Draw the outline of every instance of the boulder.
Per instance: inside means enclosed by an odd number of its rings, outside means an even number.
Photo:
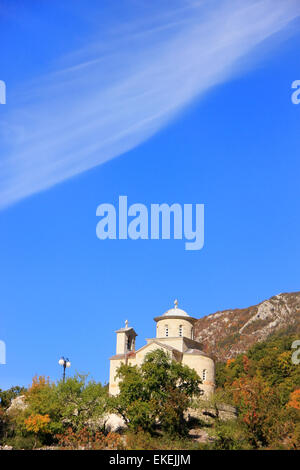
[[[9,407],[6,411],[7,415],[8,414],[12,413],[16,411],[21,411],[25,409],[28,405],[25,402],[25,395],[21,395],[11,400],[11,403]]]
[[[126,428],[126,425],[124,419],[116,414],[108,414],[110,415],[106,415],[103,419],[103,423],[107,432],[115,432],[120,431]]]

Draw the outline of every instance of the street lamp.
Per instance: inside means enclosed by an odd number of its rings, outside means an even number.
[[[71,363],[68,358],[61,357],[59,361],[58,360],[59,365],[63,366],[63,382],[65,382],[65,372],[67,367],[68,369],[71,365]]]

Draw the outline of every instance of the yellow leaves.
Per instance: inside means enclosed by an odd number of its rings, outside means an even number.
[[[31,407],[30,410],[31,414],[39,414],[44,415],[48,413],[49,407],[47,406],[49,402],[50,398],[51,391],[53,390],[53,385],[47,377],[41,376],[35,376],[32,380],[32,384],[25,393],[27,405]]]
[[[51,421],[49,415],[47,414],[45,415],[37,414],[35,415],[31,415],[26,419],[24,421],[25,426],[27,431],[32,432],[36,434],[42,431],[46,431],[49,423]]]
[[[31,386],[27,389],[29,393],[35,390],[43,388],[50,385],[50,380],[48,376],[47,378],[44,376],[40,376],[38,377],[37,375],[33,377]]]
[[[279,355],[277,360],[278,362],[278,364],[281,370],[284,374],[288,375],[290,371],[292,368],[292,364],[291,357],[292,353],[289,351],[285,351]]]

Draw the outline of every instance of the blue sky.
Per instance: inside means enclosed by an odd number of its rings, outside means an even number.
[[[228,308],[246,307],[278,293],[299,290],[299,192],[299,153],[300,107],[291,103],[291,83],[300,78],[299,54],[300,40],[300,4],[293,0],[174,1],[172,9],[167,1],[139,2],[132,0],[109,2],[82,1],[10,1],[0,1],[1,78],[7,85],[7,105],[0,105],[0,337],[7,345],[7,365],[0,365],[0,389],[18,384],[28,385],[35,374],[48,375],[55,381],[62,374],[57,362],[61,355],[67,355],[73,364],[70,372],[88,372],[97,380],[108,381],[109,358],[115,351],[115,331],[128,319],[138,332],[137,346],[142,346],[145,338],[155,335],[153,318],[168,309],[177,297],[181,308],[197,317]],[[99,240],[96,236],[96,207],[105,201],[117,205],[119,195],[127,195],[129,203],[205,203],[205,245],[201,251],[185,251],[183,240]]]

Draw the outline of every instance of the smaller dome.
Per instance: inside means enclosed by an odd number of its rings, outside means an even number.
[[[178,307],[178,300],[175,300],[174,303],[174,307],[168,310],[162,315],[163,317],[172,316],[176,316],[189,317],[188,313],[183,310],[179,308]]]

